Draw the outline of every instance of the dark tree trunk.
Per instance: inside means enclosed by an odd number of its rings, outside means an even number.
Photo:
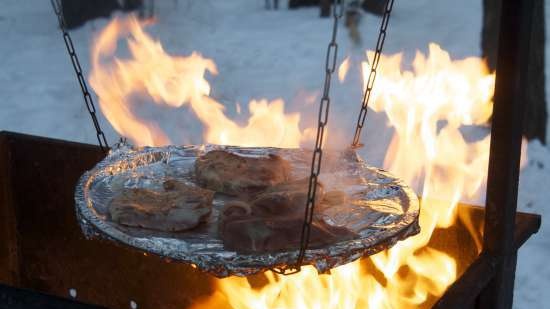
[[[384,0],[364,0],[361,5],[363,9],[364,10],[371,13],[381,16],[382,16],[385,10],[386,2],[388,1]]]
[[[329,17],[331,13],[331,0],[321,0],[320,3],[320,16],[323,17]]]
[[[292,9],[304,6],[319,6],[320,8],[320,16],[323,17],[329,17],[331,13],[331,5],[333,1],[334,0],[289,0],[288,8]]]
[[[545,33],[544,0],[536,0],[534,5],[533,30],[531,34],[531,52],[529,58],[529,65],[527,98],[524,115],[524,122],[523,133],[529,140],[534,139],[539,139],[544,145],[546,141],[547,111],[545,88],[545,77],[544,73],[545,65]],[[482,45],[482,56],[486,59],[490,69],[494,70],[496,66],[496,55],[498,43],[497,35],[499,28],[500,6],[501,0],[483,0],[483,25],[481,47]]]
[[[289,2],[288,7],[292,9],[295,8],[297,8],[303,6],[310,6],[319,5],[320,1],[320,0],[289,0]]]
[[[524,127],[523,131],[525,136],[529,139],[539,139],[544,145],[546,140],[546,130],[548,114],[545,90],[545,31],[544,0],[537,0],[535,4],[533,24],[534,30],[531,35],[531,50],[529,71],[528,76],[529,76],[527,104],[524,116]]]
[[[69,29],[75,28],[84,24],[86,21],[100,17],[108,17],[114,10],[121,10],[128,11],[137,9],[142,6],[143,0],[124,0],[122,7],[117,0],[103,0],[85,1],[63,0],[61,1],[64,18]]]
[[[273,10],[278,10],[279,4],[279,0],[265,0],[265,8],[268,10],[275,9]]]

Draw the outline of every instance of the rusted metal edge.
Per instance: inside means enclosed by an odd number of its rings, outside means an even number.
[[[20,282],[19,259],[19,249],[17,233],[17,217],[14,203],[12,177],[13,169],[11,162],[11,154],[8,137],[5,132],[0,132],[0,266],[0,282],[4,282],[8,284],[17,286]]]
[[[106,308],[95,305],[87,304],[38,292],[24,289],[16,288],[0,284],[0,309],[41,309],[45,308],[52,309],[104,309]]]
[[[534,234],[538,232],[540,228],[542,219],[540,215],[520,212],[518,212],[516,216],[515,230],[514,237],[514,247],[516,251]]]
[[[488,254],[481,254],[455,282],[449,287],[445,293],[432,308],[437,309],[460,309],[469,308],[475,300],[479,293],[488,283],[493,277],[496,271],[497,258]]]
[[[98,151],[99,147],[95,145],[65,140],[53,138],[34,135],[20,133],[8,131],[0,131],[0,136],[5,137],[7,141],[15,139],[20,142],[24,142],[28,141],[30,143],[37,144],[46,144],[54,146],[57,145],[78,147],[84,150]]]
[[[432,308],[439,309],[458,309],[471,308],[479,294],[495,276],[498,264],[503,257],[495,256],[485,252],[480,254],[476,259],[458,279],[451,285],[440,299]],[[517,251],[533,234],[537,233],[540,228],[541,222],[541,215],[518,212],[516,216],[516,227],[514,235],[514,250]],[[482,207],[467,206],[482,211]]]

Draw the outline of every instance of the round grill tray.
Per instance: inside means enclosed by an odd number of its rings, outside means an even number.
[[[309,177],[312,151],[293,149],[236,147],[213,145],[152,147],[136,148],[124,145],[110,152],[108,156],[80,178],[75,191],[76,213],[83,232],[89,238],[104,238],[173,260],[195,264],[200,269],[218,277],[225,277],[231,275],[246,276],[277,267],[292,264],[296,261],[299,248],[290,251],[258,253],[245,255],[225,250],[217,232],[219,211],[230,198],[219,194],[215,195],[212,211],[207,221],[194,229],[182,232],[163,232],[120,225],[107,219],[108,205],[118,187],[160,188],[163,180],[170,178],[194,184],[193,170],[195,158],[211,150],[224,150],[245,156],[265,156],[276,153],[290,162],[294,179]],[[327,191],[338,190],[346,192],[348,199],[346,204],[330,208],[319,215],[329,224],[346,227],[358,235],[355,239],[339,241],[321,248],[308,249],[303,263],[313,265],[321,273],[335,267],[388,248],[398,241],[418,233],[419,202],[414,192],[401,181],[385,171],[368,166],[352,149],[341,152],[325,152],[323,159],[323,166],[320,179]]]

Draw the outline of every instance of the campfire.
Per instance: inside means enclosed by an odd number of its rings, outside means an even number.
[[[382,56],[371,108],[388,116],[388,125],[395,130],[383,167],[403,178],[423,195],[420,223],[421,233],[369,258],[382,278],[378,278],[364,266],[365,261],[358,261],[333,269],[329,275],[321,275],[309,266],[296,275],[284,276],[269,272],[263,275],[265,283],[259,287],[251,285],[248,279],[233,277],[216,281],[216,293],[195,308],[215,307],[215,304],[226,303],[235,309],[270,308],[382,308],[429,307],[458,276],[454,257],[427,245],[435,228],[449,228],[457,219],[457,204],[463,199],[479,201],[486,181],[489,150],[489,136],[486,130],[482,139],[469,143],[460,130],[466,126],[486,126],[491,115],[495,79],[480,58],[454,59],[437,44],[431,43],[427,55],[418,52],[413,62],[411,71],[403,71],[402,54]],[[102,112],[121,135],[129,137],[136,145],[159,146],[174,143],[154,120],[140,118],[135,111],[137,103],[144,96],[156,104],[176,108],[187,105],[205,127],[204,142],[241,146],[296,147],[307,141],[309,129],[300,130],[300,114],[284,114],[284,101],[253,100],[249,104],[250,118],[245,126],[241,126],[225,115],[223,105],[210,96],[210,88],[206,74],[217,74],[215,62],[196,53],[189,56],[174,56],[167,53],[159,42],[150,37],[137,19],[131,17],[112,21],[97,37],[92,55],[91,85],[98,95]],[[370,70],[368,60],[352,64],[349,58],[342,62],[338,70],[340,80],[345,79],[351,65],[362,66],[365,84]],[[116,43],[126,37],[131,56],[127,58],[116,58]],[[373,52],[368,51],[365,59],[372,59]]]
[[[394,132],[382,167],[399,176],[421,196],[420,233],[392,244],[391,248],[320,273],[313,266],[305,266],[293,275],[282,275],[271,271],[246,277],[215,278],[200,271],[200,266],[177,263],[164,255],[159,256],[111,241],[84,238],[79,228],[87,228],[80,217],[75,221],[75,184],[84,173],[105,158],[104,153],[94,146],[5,132],[0,133],[0,202],[0,265],[0,298],[10,304],[64,305],[68,308],[97,308],[74,300],[114,308],[226,308],[230,309],[275,308],[504,308],[511,307],[516,258],[518,249],[540,226],[540,216],[516,212],[517,180],[520,157],[521,105],[526,67],[525,55],[529,49],[528,38],[532,9],[518,1],[503,0],[500,36],[508,39],[500,41],[496,74],[489,72],[480,58],[455,59],[436,43],[430,44],[426,54],[418,52],[409,69],[401,54],[382,55],[369,107],[376,112],[386,114],[388,129]],[[137,146],[183,145],[187,141],[172,137],[162,124],[140,109],[153,110],[157,113],[189,109],[203,127],[201,142],[205,144],[291,148],[310,148],[317,131],[303,124],[305,115],[286,112],[283,100],[255,99],[248,103],[249,118],[242,124],[232,119],[223,104],[211,95],[210,81],[218,74],[215,61],[196,53],[184,56],[170,54],[145,31],[147,23],[129,17],[113,19],[94,41],[89,81],[98,98],[101,111],[118,133]],[[334,74],[343,80],[361,68],[363,88],[371,87],[368,78],[374,56],[368,50],[363,61],[343,60]],[[66,29],[61,28],[103,151],[107,143],[98,125],[92,100],[82,80],[82,72]],[[128,56],[118,57],[117,48],[122,39],[127,43]],[[461,201],[481,203],[486,196],[486,208],[464,205]],[[336,127],[330,127],[330,136],[343,136]],[[376,139],[377,132],[365,132],[366,139]],[[63,25],[58,2],[56,12]]]
[[[378,112],[385,112],[388,117],[388,125],[396,130],[386,156],[384,167],[404,178],[409,184],[414,185],[423,193],[420,222],[421,230],[420,234],[398,243],[392,248],[369,257],[370,261],[359,261],[333,269],[329,275],[318,275],[314,269],[307,269],[298,274],[286,277],[271,273],[266,273],[267,284],[256,288],[245,278],[229,278],[216,281],[217,291],[207,302],[196,307],[225,303],[236,309],[273,308],[399,308],[423,307],[429,308],[457,277],[456,261],[453,257],[427,245],[435,228],[447,228],[455,224],[457,219],[456,206],[462,199],[479,200],[486,181],[489,148],[489,135],[476,142],[467,142],[460,131],[461,127],[469,125],[485,125],[491,116],[494,75],[488,72],[482,60],[476,57],[453,61],[448,53],[435,44],[431,44],[428,56],[418,52],[413,64],[413,71],[401,71],[402,55],[383,56],[372,108]],[[376,273],[367,267],[371,263],[375,265]],[[439,122],[446,122],[442,128],[438,128]],[[379,271],[384,276],[375,276]],[[368,67],[366,60],[362,65]]]

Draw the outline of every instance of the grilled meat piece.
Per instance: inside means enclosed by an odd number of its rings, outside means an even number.
[[[237,200],[227,202],[221,212],[221,223],[229,220],[233,220],[237,218],[254,217],[272,218],[278,216],[303,216],[305,212],[308,186],[308,179],[301,180],[280,184],[269,188],[258,194],[249,200]],[[316,203],[319,204],[324,195],[323,184],[317,183]]]
[[[347,199],[345,192],[337,190],[333,191],[330,191],[325,193],[323,197],[322,204],[327,206],[331,206],[340,205],[346,203]]]
[[[303,223],[303,217],[295,216],[291,217],[277,216],[279,217],[268,218],[244,217],[226,222],[221,227],[221,234],[225,249],[242,253],[269,252],[298,249],[300,245],[300,239]],[[354,238],[355,234],[345,228],[328,225],[323,220],[313,220],[311,227],[309,246],[311,248],[319,247],[336,242]]]
[[[214,192],[209,190],[191,186],[172,180],[168,180],[163,183],[164,191],[156,191],[147,189],[137,188],[123,189],[118,195],[114,197],[110,204],[109,213],[111,220],[120,224],[133,227],[138,227],[156,230],[174,232],[192,229],[201,223],[210,214]]]
[[[304,215],[309,185],[309,177],[301,180],[284,183],[268,188],[257,196],[251,203],[252,207],[252,214],[256,216],[266,216],[289,215],[293,214]],[[324,194],[324,189],[322,184],[318,182],[317,185],[315,200],[317,205],[323,198]]]
[[[227,203],[221,213],[219,232],[226,249],[246,253],[269,251],[278,251],[298,248],[303,224],[309,179],[304,179],[274,186],[267,189],[249,202],[243,201],[235,201]],[[321,219],[314,217],[311,227],[310,238],[310,247],[317,247],[352,238],[356,235],[345,228],[328,225]],[[344,199],[343,192],[336,191],[328,192],[330,200],[324,201],[325,194],[322,184],[318,183],[316,197],[316,209],[333,205],[339,203]]]
[[[216,150],[207,153],[196,160],[195,167],[196,178],[201,185],[211,190],[224,193],[230,195],[237,195],[254,193],[288,180],[290,172],[290,166],[288,162],[276,155],[271,155],[267,158],[254,158],[237,155],[226,151]]]

